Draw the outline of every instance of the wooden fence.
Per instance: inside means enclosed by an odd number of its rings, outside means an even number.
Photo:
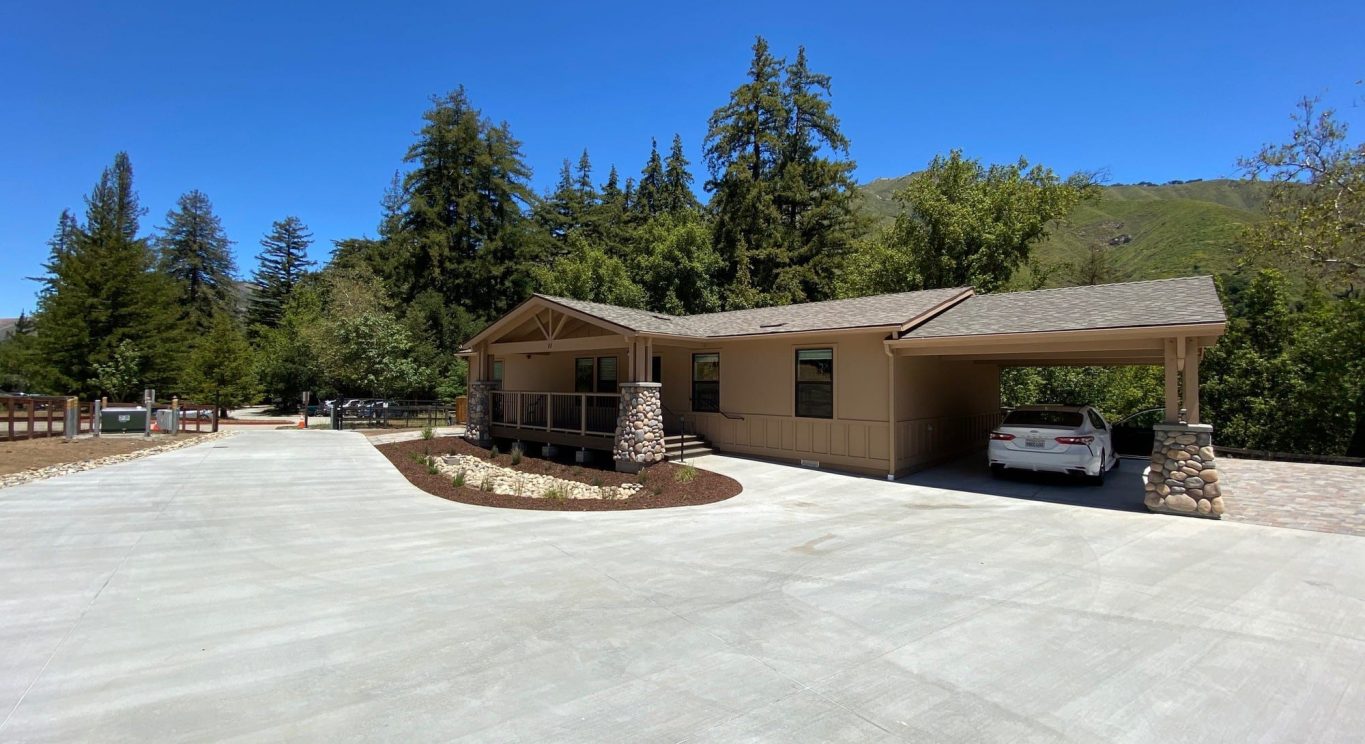
[[[66,411],[70,397],[56,396],[0,395],[0,440],[10,441],[59,436],[66,436]],[[92,432],[93,427],[93,402],[77,402],[76,434]]]

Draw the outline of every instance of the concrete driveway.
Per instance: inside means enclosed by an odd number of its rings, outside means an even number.
[[[675,510],[575,514],[492,510],[445,502],[411,488],[358,433],[250,430],[227,440],[96,471],[0,490],[0,741],[277,741],[281,740],[508,741],[1358,741],[1365,724],[1365,540],[1357,537],[1080,507],[842,476],[717,456],[700,463],[740,478],[747,491],[729,502]]]

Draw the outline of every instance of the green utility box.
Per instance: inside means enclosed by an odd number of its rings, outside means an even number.
[[[106,408],[101,411],[100,424],[102,433],[137,432],[145,432],[147,423],[147,412],[145,408],[122,407],[118,408]]]

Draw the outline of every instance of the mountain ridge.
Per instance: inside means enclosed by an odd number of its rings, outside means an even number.
[[[1094,246],[1108,253],[1118,281],[1156,279],[1190,275],[1227,273],[1236,270],[1241,252],[1240,239],[1246,227],[1264,218],[1269,184],[1237,179],[1196,179],[1158,184],[1149,183],[1104,185],[1099,199],[1080,205],[1067,219],[1050,226],[1048,237],[1035,246],[1033,256],[1044,267],[1079,264]],[[864,211],[879,225],[889,224],[900,210],[893,196],[914,174],[893,178],[876,179],[860,186]],[[1043,286],[1057,286],[1066,283],[1064,272],[1056,272]]]

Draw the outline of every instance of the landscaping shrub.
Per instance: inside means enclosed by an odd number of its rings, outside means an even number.
[[[434,427],[429,424],[423,427],[421,431],[421,438],[424,440],[430,440],[434,438],[436,433]]]
[[[697,477],[697,470],[694,466],[685,464],[676,470],[674,476],[676,481],[680,483],[690,483]]]
[[[466,474],[465,470],[460,470],[454,477],[452,482],[455,487],[459,488],[464,486],[466,482]]]

